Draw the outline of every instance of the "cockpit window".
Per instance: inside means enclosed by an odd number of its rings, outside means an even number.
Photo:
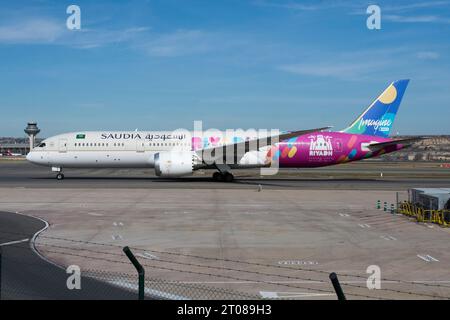
[[[42,143],[37,146],[40,148],[42,148],[46,146],[46,144],[44,143]]]

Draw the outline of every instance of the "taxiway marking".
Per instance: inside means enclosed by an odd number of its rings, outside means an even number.
[[[142,254],[140,253],[136,254],[136,255],[146,259],[154,260],[158,260],[160,258],[155,255],[145,252]]]
[[[392,236],[383,236],[385,235],[379,237],[383,238],[382,239],[390,241],[397,241],[397,238],[396,238]]]
[[[336,294],[329,293],[331,294],[315,293],[295,292],[276,292],[264,291],[260,291],[260,294],[262,298],[269,299],[273,299],[294,298],[299,298],[318,297],[329,296],[333,296]]]
[[[6,246],[16,244],[25,242],[29,241],[28,237],[27,239],[25,239],[14,241],[3,243],[0,244],[0,246]]]
[[[418,253],[417,257],[418,257],[426,262],[439,262],[439,260],[429,255],[424,255],[426,256],[420,255]]]

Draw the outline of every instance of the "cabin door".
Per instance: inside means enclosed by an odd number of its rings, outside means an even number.
[[[59,152],[67,152],[67,139],[59,139]]]

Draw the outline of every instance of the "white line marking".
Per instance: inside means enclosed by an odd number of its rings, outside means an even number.
[[[25,239],[14,241],[3,243],[0,244],[0,246],[6,246],[16,244],[25,242],[29,241],[28,237],[27,239]]]
[[[149,253],[146,252],[142,254],[139,253],[137,254],[136,255],[146,259],[154,260],[158,260],[159,258],[155,255],[153,255]]]
[[[177,300],[189,300],[188,298],[183,296],[169,293],[145,287],[144,292],[149,295],[168,299]],[[102,279],[104,278],[98,277],[92,277],[92,278],[106,282],[118,287],[129,289],[136,291],[138,290],[138,285],[135,284],[124,279],[116,280]],[[156,282],[156,284],[162,284],[157,282]],[[164,284],[164,282],[161,283]]]
[[[39,252],[39,251],[36,247],[36,241],[40,234],[47,230],[49,227],[49,223],[45,220],[39,217],[29,214],[25,214],[17,212],[15,212],[19,215],[25,216],[26,217],[30,217],[38,220],[44,223],[45,224],[43,228],[35,233],[30,241],[30,247],[33,252],[39,257],[43,260],[52,265],[63,270],[66,270],[66,268],[52,261]]]
[[[89,214],[87,215],[96,216],[103,216],[103,214],[91,212],[86,214]]]
[[[417,257],[418,257],[426,262],[439,262],[439,260],[429,255],[424,255],[426,256],[420,255],[418,253]]]
[[[262,298],[269,299],[273,299],[294,298],[299,298],[316,297],[331,296],[336,295],[331,293],[329,294],[315,293],[295,292],[276,292],[260,291],[260,294]]]
[[[362,228],[371,228],[371,226],[367,224],[357,224]]]
[[[425,256],[430,259],[432,261],[439,262],[439,260],[429,255]]]
[[[395,241],[398,239],[392,236],[388,236],[382,235],[384,236],[379,236],[383,239],[389,241]]]

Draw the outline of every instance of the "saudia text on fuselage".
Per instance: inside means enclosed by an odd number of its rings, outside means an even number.
[[[101,134],[101,138],[102,140],[106,139],[110,139],[135,140],[163,140],[163,141],[170,140],[182,140],[186,138],[186,134],[156,134],[150,133],[146,134],[135,132],[131,133],[103,133]]]

